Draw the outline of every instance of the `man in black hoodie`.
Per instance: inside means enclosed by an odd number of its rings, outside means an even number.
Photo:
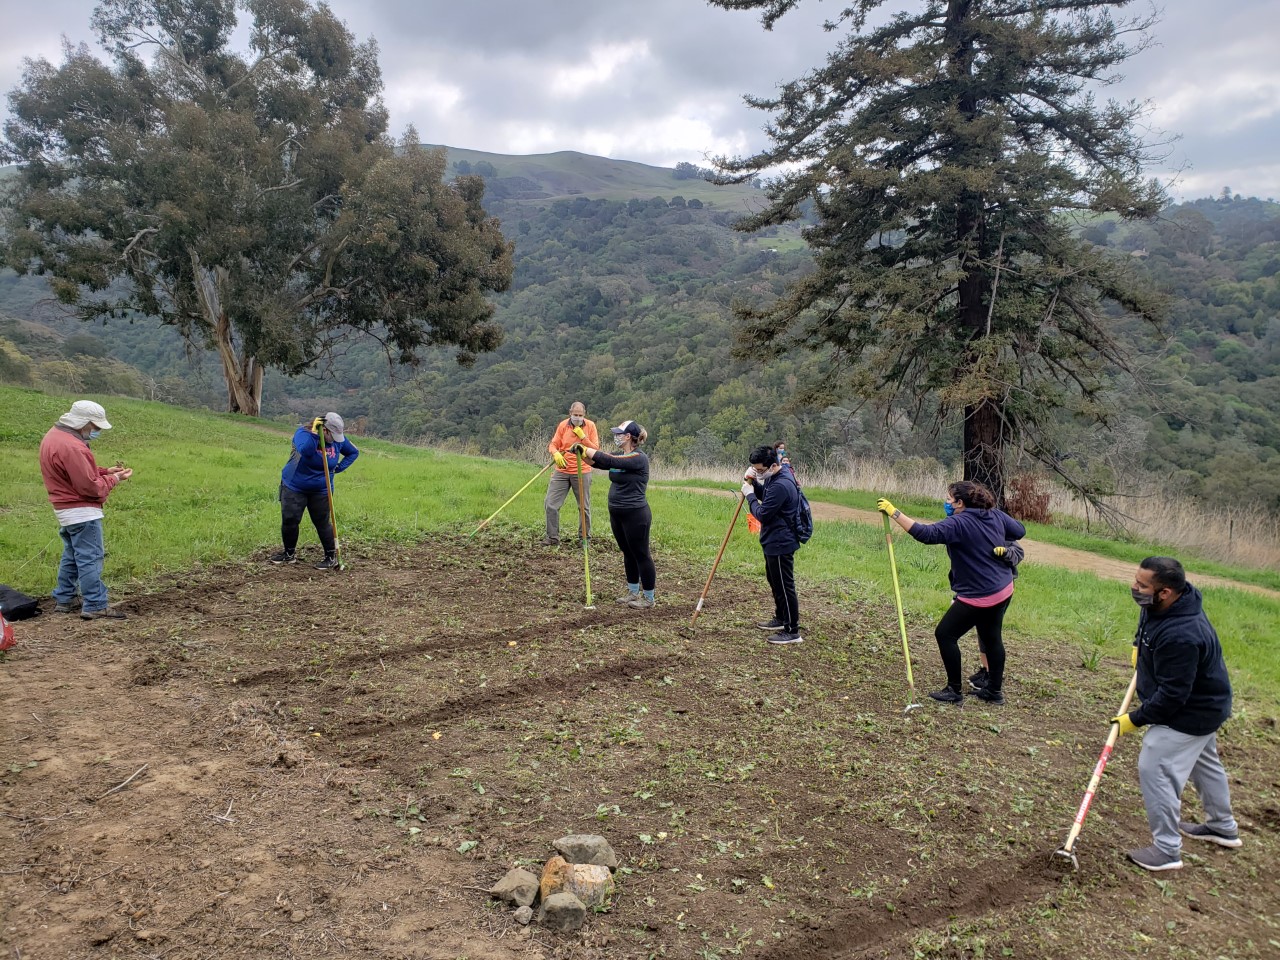
[[[1183,836],[1232,848],[1242,844],[1231,808],[1228,781],[1216,749],[1216,731],[1231,715],[1232,691],[1219,640],[1203,611],[1201,593],[1186,581],[1184,569],[1175,558],[1151,556],[1140,563],[1131,592],[1141,610],[1134,651],[1140,707],[1113,719],[1123,735],[1147,725],[1138,762],[1141,789],[1154,844],[1126,854],[1133,862],[1150,871],[1181,869],[1181,840]],[[1182,791],[1188,779],[1195,785],[1205,811],[1202,825],[1180,819]]]
[[[800,545],[796,530],[799,505],[799,492],[790,466],[780,464],[774,447],[760,445],[751,452],[741,491],[751,515],[761,523],[760,540],[765,560],[766,574],[775,604],[775,614],[772,620],[758,624],[758,628],[772,633],[767,642],[777,645],[791,645],[802,643],[799,621],[799,608],[794,576],[794,557]]]

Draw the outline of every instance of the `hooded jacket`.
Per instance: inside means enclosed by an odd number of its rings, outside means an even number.
[[[1025,537],[1025,526],[999,509],[967,507],[950,517],[934,523],[914,523],[908,532],[911,537],[924,544],[945,544],[951,563],[949,581],[951,588],[958,597],[975,599],[991,596],[1010,586],[1014,576],[1012,567],[993,553],[994,548]]]
[[[1185,590],[1167,610],[1157,614],[1148,607],[1141,612],[1135,642],[1137,649],[1137,691],[1143,704],[1129,715],[1135,726],[1161,724],[1188,735],[1201,736],[1214,732],[1230,717],[1232,705],[1232,691],[1219,639],[1203,611],[1201,593],[1188,583]]]
[[[752,481],[754,492],[747,497],[749,512],[761,523],[760,542],[764,556],[782,556],[795,553],[801,547],[796,532],[797,514],[799,510],[799,492],[790,466],[785,466],[763,482]]]
[[[310,493],[327,492],[329,483],[333,483],[336,475],[346,470],[359,457],[359,450],[345,437],[342,442],[327,445],[322,456],[318,434],[312,432],[307,425],[302,425],[294,434],[291,457],[282,470],[281,482],[286,487],[298,493]],[[326,481],[325,465],[327,459],[330,480]]]

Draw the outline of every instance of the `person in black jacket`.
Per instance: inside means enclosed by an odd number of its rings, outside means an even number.
[[[1219,639],[1203,610],[1201,593],[1186,581],[1183,566],[1173,557],[1149,557],[1141,562],[1130,592],[1141,609],[1133,654],[1141,706],[1112,719],[1123,735],[1147,726],[1138,762],[1140,784],[1154,845],[1128,852],[1128,858],[1148,871],[1181,869],[1181,840],[1183,836],[1232,848],[1242,845],[1232,812],[1227,777],[1217,752],[1216,732],[1232,713],[1232,691]],[[1181,820],[1181,795],[1188,778],[1195,786],[1204,808],[1204,824]]]
[[[775,609],[774,618],[757,626],[770,632],[769,642],[778,646],[802,643],[799,622],[799,608],[794,579],[794,556],[800,545],[796,532],[796,517],[799,507],[799,492],[789,466],[785,468],[780,464],[774,446],[758,446],[749,455],[749,467],[745,474],[741,490],[751,514],[760,524],[760,541],[765,561],[766,577],[773,595]]]
[[[582,444],[573,444],[571,451],[597,467],[608,468],[610,485],[608,500],[611,529],[623,555],[627,584],[627,593],[616,601],[633,609],[649,609],[655,605],[656,570],[649,548],[652,515],[645,495],[649,476],[649,461],[646,454],[638,448],[647,438],[647,431],[631,419],[610,430],[621,453],[610,455]]]

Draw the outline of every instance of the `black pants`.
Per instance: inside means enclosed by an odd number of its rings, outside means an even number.
[[[977,628],[980,648],[988,657],[988,689],[994,692],[1002,690],[1006,656],[1002,638],[1003,619],[1012,597],[995,606],[983,608],[973,606],[956,599],[936,627],[935,635],[947,674],[948,686],[957,691],[961,690],[962,659],[959,647],[959,639],[971,629]]]
[[[775,619],[783,623],[785,631],[791,633],[799,633],[799,610],[794,577],[794,552],[776,556],[765,556],[766,575],[775,603]]]
[[[616,541],[623,555],[627,584],[639,583],[644,590],[654,590],[656,582],[656,569],[650,554],[649,542],[652,519],[651,509],[647,506],[624,510],[610,509],[610,525]]]
[[[335,554],[335,536],[330,517],[328,495],[326,491],[305,493],[295,491],[281,484],[279,494],[282,518],[281,536],[284,549],[291,554],[295,551],[299,537],[300,522],[304,513],[309,513],[326,556],[332,558]]]

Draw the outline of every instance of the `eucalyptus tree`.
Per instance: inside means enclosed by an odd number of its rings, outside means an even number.
[[[823,355],[823,374],[806,395],[815,402],[877,401],[933,426],[962,414],[964,477],[986,483],[1001,497],[1011,445],[1062,473],[1054,441],[1054,422],[1077,416],[1106,423],[1112,413],[1105,389],[1109,372],[1133,366],[1116,339],[1108,315],[1124,311],[1157,323],[1162,301],[1130,280],[1125,266],[1072,234],[1073,216],[1154,217],[1164,202],[1161,188],[1142,174],[1152,146],[1143,140],[1143,104],[1097,99],[1120,65],[1147,45],[1153,19],[1121,17],[1128,0],[921,0],[886,5],[883,0],[848,0],[827,28],[842,35],[823,64],[767,96],[748,96],[748,104],[771,113],[768,146],[755,155],[719,161],[726,178],[740,179],[783,169],[769,184],[767,205],[739,225],[749,231],[794,219],[811,205],[816,222],[804,231],[816,268],[772,303],[739,306],[741,352],[768,357],[803,345]],[[758,10],[767,30],[802,0],[708,0],[730,10]]]
[[[411,131],[401,152],[387,137],[376,44],[358,43],[326,5],[299,0],[104,0],[91,21],[109,61],[99,60],[87,46],[66,47],[61,64],[28,59],[21,84],[9,94],[12,117],[5,125],[3,151],[20,166],[7,197],[4,261],[17,270],[47,275],[58,297],[85,319],[154,316],[220,356],[231,412],[259,413],[264,367],[299,373],[318,362],[337,340],[358,329],[379,337],[397,359],[409,362],[423,345],[456,345],[463,363],[501,341],[485,293],[507,288],[512,272],[511,247],[481,206],[482,181],[463,178],[446,185],[443,155],[418,150]],[[248,18],[247,50],[231,46],[240,14]]]

